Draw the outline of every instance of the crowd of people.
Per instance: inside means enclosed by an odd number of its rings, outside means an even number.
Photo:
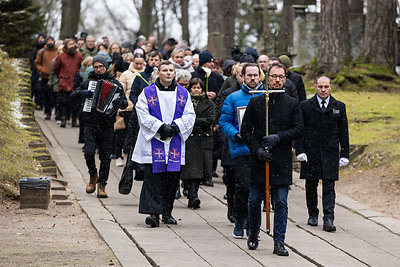
[[[31,81],[32,97],[38,110],[44,110],[44,120],[51,120],[52,116],[60,127],[79,127],[79,135],[76,141],[83,144],[83,153],[90,177],[85,191],[90,194],[97,190],[97,198],[107,198],[106,187],[112,159],[118,167],[134,166],[135,180],[143,181],[140,197],[139,213],[148,214],[144,222],[151,227],[159,227],[161,221],[167,224],[178,224],[172,215],[174,200],[182,197],[181,192],[188,199],[187,206],[191,209],[199,209],[201,204],[198,192],[200,185],[213,186],[212,178],[217,176],[218,161],[223,169],[223,182],[226,186],[227,218],[233,225],[233,237],[243,239],[247,230],[247,247],[252,250],[258,247],[262,205],[267,211],[266,200],[271,197],[274,214],[274,253],[280,256],[289,255],[284,245],[288,212],[287,196],[292,182],[292,162],[293,150],[301,164],[300,178],[306,179],[306,198],[309,226],[318,226],[317,186],[322,179],[323,197],[323,230],[334,233],[335,182],[338,178],[339,167],[349,164],[349,140],[345,105],[331,96],[331,80],[326,76],[318,77],[315,82],[316,94],[308,101],[301,75],[291,71],[291,59],[286,55],[275,57],[259,55],[256,49],[249,47],[242,52],[234,45],[230,59],[215,58],[210,50],[190,49],[183,40],[180,44],[173,38],[166,39],[158,50],[156,38],[140,36],[134,43],[110,42],[106,35],[98,41],[84,30],[79,36],[57,41],[52,37],[39,34],[36,45],[30,54],[32,76]],[[106,109],[101,110],[92,104],[98,84],[111,84],[115,91]],[[270,195],[266,195],[266,177],[268,177]],[[95,154],[99,155],[100,165],[97,171]]]

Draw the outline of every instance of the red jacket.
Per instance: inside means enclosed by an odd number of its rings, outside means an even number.
[[[54,71],[57,76],[59,80],[58,87],[58,91],[73,91],[73,83],[75,74],[77,73],[81,66],[83,59],[82,55],[78,53],[74,55],[69,55],[63,47],[63,53],[57,55],[54,67]]]

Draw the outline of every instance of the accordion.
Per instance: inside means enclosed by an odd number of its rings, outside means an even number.
[[[88,90],[92,91],[93,95],[91,98],[87,98],[84,103],[83,112],[90,112],[93,110],[95,110],[106,115],[112,115],[116,110],[111,102],[118,98],[119,94],[117,92],[118,86],[114,84],[104,80],[100,80],[98,81],[89,81]]]

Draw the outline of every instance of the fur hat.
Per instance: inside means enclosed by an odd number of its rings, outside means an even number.
[[[208,62],[213,62],[214,59],[213,56],[210,51],[206,49],[207,50],[205,50],[201,52],[200,51],[199,58],[199,66],[201,66]]]

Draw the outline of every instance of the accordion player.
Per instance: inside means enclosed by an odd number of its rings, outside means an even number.
[[[83,109],[84,112],[90,112],[93,110],[95,110],[106,115],[111,115],[116,112],[117,108],[113,105],[113,101],[117,99],[119,95],[118,90],[118,85],[117,85],[105,80],[101,80],[95,81],[90,81],[87,89],[93,92],[93,96],[90,98],[86,98]]]

